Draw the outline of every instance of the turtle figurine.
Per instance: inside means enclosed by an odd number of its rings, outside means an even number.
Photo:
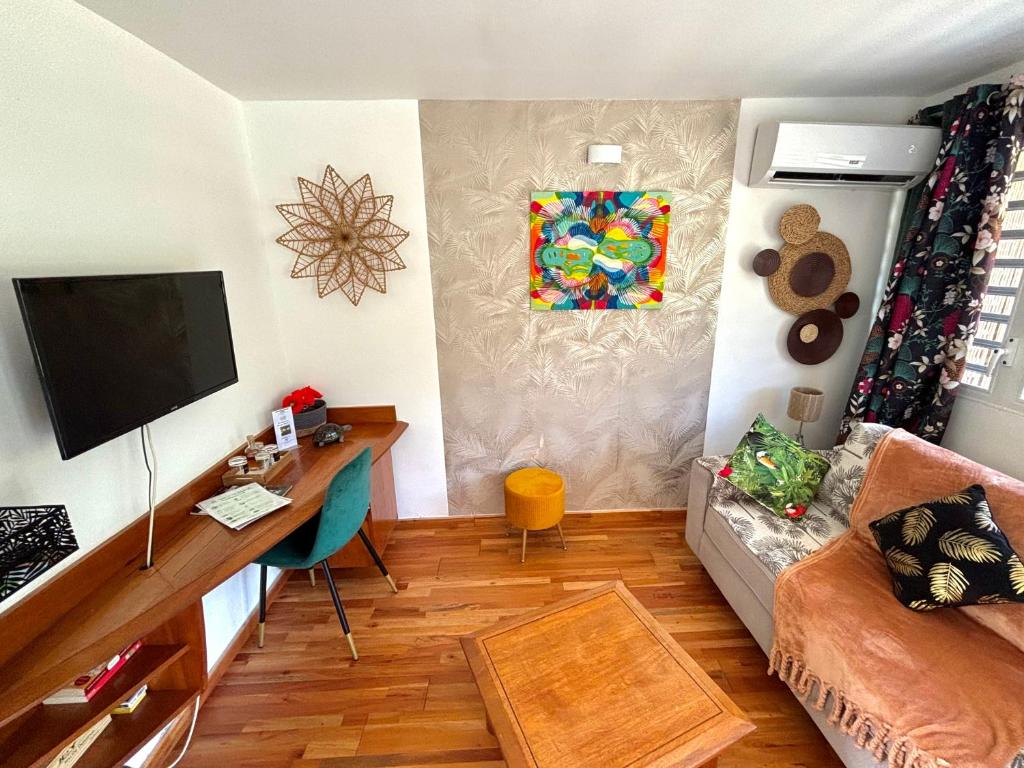
[[[843,320],[854,316],[859,309],[860,299],[855,293],[847,291],[851,270],[850,256],[843,241],[834,235],[819,230],[820,215],[812,205],[802,204],[790,207],[780,219],[779,228],[784,244],[779,250],[763,249],[753,259],[753,270],[757,275],[767,278],[769,292],[775,304],[785,311],[798,317],[787,334],[787,348],[794,360],[808,366],[827,361],[838,350],[843,338]]]
[[[321,448],[334,443],[344,442],[344,434],[352,429],[352,426],[348,424],[340,425],[332,422],[328,422],[319,427],[316,431],[313,438],[313,443],[315,447]]]

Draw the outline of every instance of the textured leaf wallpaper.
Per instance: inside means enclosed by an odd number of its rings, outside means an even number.
[[[690,462],[702,452],[734,152],[738,101],[425,101],[419,104],[450,511],[454,514],[484,514],[502,511],[502,480],[507,473],[524,465],[547,465],[565,477],[568,509],[591,510],[685,506]],[[673,193],[664,304],[658,310],[530,311],[528,235],[530,193],[539,190],[638,190],[663,189]],[[619,166],[587,165],[586,146],[595,143],[622,144],[624,162]]]

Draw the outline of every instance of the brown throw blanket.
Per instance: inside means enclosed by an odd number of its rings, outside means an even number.
[[[892,768],[1024,768],[1024,604],[989,605],[916,613],[904,607],[893,597],[889,573],[866,524],[890,512],[955,492],[977,481],[985,486],[994,517],[1017,552],[1024,552],[1024,484],[899,430],[895,430],[878,445],[851,513],[851,531],[782,573],[777,582],[774,606],[775,639],[769,668],[787,682],[797,696],[820,710],[829,708],[829,721]]]

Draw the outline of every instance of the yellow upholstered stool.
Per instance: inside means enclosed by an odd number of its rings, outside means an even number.
[[[557,526],[564,550],[566,548],[564,536],[561,529],[560,522],[564,515],[564,484],[562,478],[556,473],[547,469],[531,467],[517,470],[506,477],[504,485],[505,511],[507,521],[513,526],[522,528],[522,549],[521,562],[525,562],[527,530],[540,530]]]

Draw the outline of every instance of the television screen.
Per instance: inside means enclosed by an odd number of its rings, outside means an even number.
[[[13,280],[62,458],[68,459],[238,381],[223,280],[221,271],[142,275],[17,279]]]

